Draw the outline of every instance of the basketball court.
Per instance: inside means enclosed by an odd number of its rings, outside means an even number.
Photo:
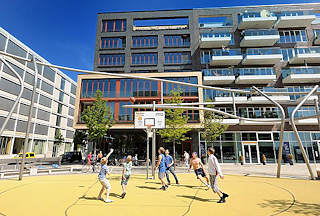
[[[219,198],[210,191],[206,191],[204,186],[200,185],[193,172],[189,174],[178,174],[182,185],[171,185],[167,191],[160,190],[159,180],[146,180],[145,175],[133,175],[129,182],[127,196],[123,200],[118,197],[121,193],[120,180],[120,175],[112,175],[110,179],[111,185],[111,198],[114,203],[106,203],[95,199],[101,187],[97,179],[97,174],[85,174],[25,177],[22,182],[15,179],[0,181],[0,215],[13,216],[31,215],[36,216],[51,216],[66,215],[70,216],[93,215],[128,215],[132,216],[153,215],[179,216],[186,215],[264,215],[320,215],[320,182],[318,181],[238,176],[226,175],[224,180],[219,180],[222,189],[231,194],[226,203],[220,204],[216,203]]]

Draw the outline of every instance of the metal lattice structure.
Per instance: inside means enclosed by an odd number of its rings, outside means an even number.
[[[285,92],[264,92],[252,85],[251,91],[232,89],[188,83],[177,81],[149,77],[139,76],[128,74],[122,74],[85,70],[67,67],[36,61],[36,58],[30,59],[24,58],[4,52],[0,51],[0,60],[18,77],[21,87],[20,92],[16,99],[14,104],[7,116],[0,130],[0,136],[2,136],[5,127],[22,95],[23,87],[23,83],[22,79],[19,75],[7,62],[7,58],[12,58],[23,61],[33,63],[35,70],[35,77],[37,76],[37,65],[43,65],[48,67],[66,70],[81,73],[106,75],[116,77],[130,78],[137,79],[157,81],[195,87],[202,89],[210,89],[223,91],[232,93],[233,99],[232,103],[235,107],[234,93],[241,93],[250,96],[258,94],[264,97],[281,110],[281,119],[262,119],[246,118],[218,110],[217,109],[204,107],[198,105],[206,105],[211,103],[193,103],[171,104],[157,104],[135,105],[124,105],[124,107],[131,108],[145,108],[178,109],[201,110],[211,111],[218,114],[235,119],[258,122],[272,122],[276,124],[281,124],[280,135],[280,142],[278,156],[278,162],[277,177],[280,178],[282,156],[283,138],[285,122],[290,122],[291,125],[298,142],[301,151],[311,177],[311,179],[315,179],[315,177],[312,170],[296,126],[296,121],[300,119],[295,117],[296,111],[313,95],[320,95],[317,91],[319,85],[315,85],[313,89],[309,92],[297,92],[293,93]],[[288,95],[291,94],[299,94],[303,95],[306,94],[301,101],[296,103],[296,106],[289,119],[286,119],[284,109],[277,101],[270,97],[274,95]],[[22,178],[22,173],[25,159],[26,145],[24,145],[23,157],[20,170],[20,181]],[[31,119],[29,117],[25,140],[28,140]],[[320,123],[320,117],[318,111],[318,101],[315,99],[315,104],[317,112],[318,125]],[[30,106],[29,116],[32,116],[33,99]],[[303,117],[303,119],[312,118],[316,116],[310,116],[308,117]],[[36,92],[36,85],[34,85],[33,94]],[[35,79],[35,84],[37,80]]]

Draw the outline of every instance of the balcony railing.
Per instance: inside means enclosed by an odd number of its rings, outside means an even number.
[[[284,78],[292,74],[320,74],[320,66],[316,66],[318,67],[294,67],[282,69],[282,77]]]
[[[274,35],[279,35],[279,32],[276,30],[246,30],[241,34],[244,36],[259,36]]]
[[[264,14],[260,12],[247,12],[249,13],[244,13],[240,15],[240,21],[245,18],[258,18],[271,17],[275,17],[275,14],[270,12],[268,12],[265,14]]]
[[[295,48],[294,51],[295,54],[320,54],[320,47],[312,47],[308,48]]]
[[[221,38],[232,37],[233,34],[229,32],[210,32],[206,33],[202,33],[201,35],[201,38]]]
[[[227,69],[208,69],[202,70],[203,76],[234,76],[234,73],[232,69],[231,69],[225,68]]]
[[[278,18],[281,17],[286,17],[291,16],[289,17],[296,16],[312,15],[314,15],[314,13],[310,11],[281,11],[280,13],[276,13],[276,15]]]
[[[238,76],[244,75],[247,76],[265,75],[275,75],[274,69],[272,68],[237,68],[239,69],[235,69],[235,75]]]
[[[253,48],[251,49],[247,49],[246,54],[249,55],[270,55],[281,54],[281,50],[278,48],[271,48],[273,49],[267,48],[261,48],[259,49]]]
[[[242,55],[241,52],[241,50],[239,49],[216,49],[212,50],[212,56],[233,56]]]
[[[190,43],[191,45],[190,41],[172,41],[174,42],[170,41],[165,41],[164,47],[190,47]]]

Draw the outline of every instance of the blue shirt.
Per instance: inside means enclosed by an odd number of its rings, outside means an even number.
[[[167,169],[169,167],[167,166],[173,162],[173,160],[172,156],[168,155],[169,156],[165,156],[165,165]]]
[[[99,180],[104,180],[106,177],[107,172],[108,174],[109,169],[107,165],[106,164],[102,166],[100,171],[98,175]]]
[[[165,159],[165,158],[164,154],[161,154],[162,158],[159,166],[159,172],[166,172]]]

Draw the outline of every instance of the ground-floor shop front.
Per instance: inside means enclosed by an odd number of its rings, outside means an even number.
[[[216,152],[216,156],[221,163],[240,163],[242,158],[243,163],[248,164],[255,164],[262,163],[262,159],[264,154],[267,163],[277,163],[280,140],[280,132],[263,132],[265,131],[253,132],[247,131],[245,132],[227,132],[223,134],[213,143],[207,143],[202,137],[200,132],[200,148],[202,157],[206,157],[205,150],[209,147],[214,147]],[[282,163],[289,163],[289,155],[293,155],[293,162],[298,163],[304,163],[304,159],[296,138],[292,131],[284,131],[284,141],[282,155]],[[310,161],[320,163],[320,158],[319,152],[320,148],[320,132],[313,132],[304,131],[299,133],[303,146]]]

